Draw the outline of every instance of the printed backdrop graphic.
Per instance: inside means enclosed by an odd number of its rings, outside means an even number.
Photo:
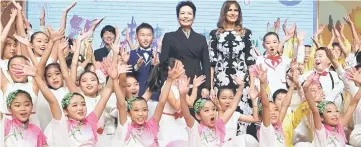
[[[113,26],[117,25],[122,30],[121,44],[126,46],[125,36],[126,28],[129,29],[128,33],[134,44],[135,42],[135,30],[138,25],[143,22],[147,22],[153,26],[155,32],[153,46],[157,47],[157,40],[161,38],[166,32],[175,31],[179,26],[177,20],[175,8],[179,1],[177,0],[166,1],[158,0],[119,0],[115,1],[93,0],[79,0],[76,6],[68,13],[67,30],[67,35],[72,38],[76,36],[83,29],[87,30],[95,19],[106,17],[102,23],[98,27],[94,34],[93,48],[96,49],[102,46],[100,35],[101,28],[108,24]],[[314,30],[316,25],[316,2],[308,0],[239,0],[241,6],[244,26],[252,31],[252,41],[263,53],[262,42],[262,37],[266,32],[268,23],[273,24],[279,16],[282,24],[287,17],[289,26],[296,22],[299,30],[304,30],[310,36]],[[46,9],[46,24],[49,24],[56,28],[60,26],[60,21],[64,8],[72,3],[72,1],[53,1],[27,0],[27,16],[35,31],[39,29],[39,18],[42,6]],[[209,39],[209,32],[217,27],[216,25],[219,18],[219,14],[224,1],[220,0],[193,0],[197,8],[195,20],[193,27],[194,30]],[[280,30],[280,37],[283,38],[283,32]],[[306,43],[311,42],[308,39]]]
[[[319,13],[318,18],[319,22],[319,26],[324,25],[328,26],[327,28],[331,27],[331,26],[336,24],[337,20],[341,22],[341,24],[345,24],[344,27],[344,33],[347,39],[351,42],[352,36],[351,31],[347,24],[346,23],[343,18],[348,13],[351,19],[354,23],[356,30],[356,32],[361,32],[361,2],[359,1],[344,1],[334,0],[330,0],[328,1],[320,1],[318,7]],[[323,42],[325,45],[329,43],[331,38],[331,33],[329,29],[325,29],[321,35],[322,35]],[[330,11],[330,8],[337,8],[337,11]]]

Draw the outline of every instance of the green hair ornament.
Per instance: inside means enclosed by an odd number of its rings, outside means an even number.
[[[263,108],[262,102],[261,104],[258,104],[258,114],[262,114]]]
[[[328,104],[334,104],[334,102],[330,101],[324,101],[320,102],[317,106],[318,110],[321,115],[323,115],[326,107]]]
[[[194,106],[194,112],[197,113],[203,108],[207,100],[208,99],[203,98],[199,98],[201,99],[196,100]]]
[[[127,109],[130,111],[132,107],[132,103],[138,99],[134,96],[131,97],[131,98],[127,100]]]
[[[69,92],[71,93],[67,93],[62,100],[61,103],[62,108],[66,108],[70,103],[71,97],[75,94],[73,93]]]
[[[10,107],[14,100],[15,100],[16,96],[19,92],[21,90],[16,90],[10,93],[9,94],[7,97],[7,98],[6,102],[8,107]]]

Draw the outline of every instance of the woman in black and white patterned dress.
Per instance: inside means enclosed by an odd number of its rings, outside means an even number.
[[[251,54],[252,47],[251,36],[251,30],[245,29],[242,25],[242,15],[240,6],[237,1],[226,1],[223,5],[221,11],[219,20],[217,25],[218,29],[211,31],[210,36],[211,36],[210,45],[209,43],[211,66],[211,96],[215,96],[217,92],[220,87],[229,87],[235,90],[238,86],[232,81],[231,75],[244,76],[244,80],[245,86],[244,90],[243,95],[240,102],[238,111],[243,114],[248,115],[252,115],[252,107],[251,103],[248,99],[247,91],[250,85],[250,80],[248,72],[248,67],[255,64],[255,60]],[[256,128],[254,124],[239,122],[238,130],[238,134],[250,134],[255,137],[256,135]]]

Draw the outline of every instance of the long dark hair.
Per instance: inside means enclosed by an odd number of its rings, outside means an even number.
[[[235,23],[236,27],[235,30],[242,35],[245,33],[245,29],[244,29],[242,24],[243,22],[243,20],[241,8],[238,2],[236,1],[225,1],[222,6],[219,18],[217,25],[218,29],[216,34],[224,32],[225,26],[227,24],[227,20],[226,16],[228,11],[230,7],[230,6],[234,4],[237,8],[239,13],[238,12],[238,17]]]
[[[173,58],[169,58],[167,62],[165,62],[161,65],[162,64],[159,64],[153,67],[153,69],[152,69],[147,82],[147,85],[152,92],[159,91],[160,91],[161,88],[164,82],[164,77],[167,77],[168,75],[168,67],[174,67],[175,63],[177,59]]]

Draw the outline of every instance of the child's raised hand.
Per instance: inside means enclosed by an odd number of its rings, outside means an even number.
[[[68,41],[64,38],[62,38],[59,43],[58,46],[59,51],[63,51],[63,50],[68,48]]]
[[[274,22],[274,29],[276,30],[280,28],[280,18],[277,18],[276,22]]]
[[[40,19],[45,19],[45,8],[43,6],[42,8],[40,16]]]
[[[353,39],[351,45],[352,51],[355,52],[359,49],[361,48],[361,45],[359,41],[355,39]]]
[[[77,1],[74,1],[72,4],[67,7],[64,11],[67,12],[71,10],[77,3]]]
[[[18,11],[21,11],[22,10],[22,6],[19,4],[21,3],[19,3],[14,0],[12,0],[13,5],[17,8]]]
[[[143,65],[144,61],[143,62],[143,57],[138,55],[139,57],[137,61],[137,65],[138,69]]]
[[[305,31],[302,31],[298,33],[297,36],[297,37],[299,41],[303,41],[305,39],[306,33]]]
[[[11,11],[10,17],[14,19],[17,15],[18,11],[16,9],[12,8]]]
[[[204,83],[206,78],[204,75],[202,75],[198,77],[197,78],[196,74],[193,80],[193,85],[194,87],[198,87]]]
[[[347,14],[342,18],[344,19],[346,23],[350,25],[350,24],[354,24],[353,23],[348,14]]]
[[[230,75],[233,80],[238,86],[242,86],[243,88],[244,84],[243,77],[238,77],[234,75]]]
[[[348,79],[352,80],[357,83],[361,84],[361,73],[360,73],[354,68],[350,68],[352,69],[349,69],[347,73],[346,72]]]
[[[267,68],[265,71],[262,67],[262,65],[258,65],[256,70],[258,74],[258,77],[261,83],[263,83],[267,82]]]
[[[16,39],[21,43],[27,46],[31,43],[29,42],[28,38],[25,38],[16,34],[13,35],[15,39]]]
[[[284,21],[283,26],[282,24],[282,29],[285,30],[287,29],[287,23],[288,19],[287,17]]]
[[[184,67],[181,63],[180,61],[175,61],[175,64],[173,68],[170,68],[169,66],[168,77],[169,78],[173,80],[177,79],[178,78],[183,74],[185,73],[185,71],[183,67]]]
[[[338,28],[337,30],[334,26],[332,29],[332,31],[333,31],[336,38],[339,38],[340,36],[340,32],[339,34]]]
[[[61,39],[62,38],[64,38],[64,34],[65,32],[64,28],[60,28],[59,31],[53,31],[52,27],[49,25],[48,24],[47,30],[50,36],[50,37],[53,41],[57,41]]]
[[[321,88],[317,90],[316,93],[315,102],[318,103],[324,100],[325,99],[325,95],[322,89]]]
[[[104,58],[102,64],[104,70],[108,73],[109,77],[110,77],[114,80],[117,79],[118,75],[117,68],[114,68],[112,64],[112,61],[108,58]]]
[[[27,64],[18,64],[13,68],[15,73],[17,74],[15,75],[28,76],[32,76],[32,77],[36,76],[37,71],[36,67],[29,62],[28,60],[26,63]]]
[[[177,83],[179,91],[181,94],[188,94],[189,88],[190,78],[189,78],[185,75],[184,75],[180,77]]]
[[[113,54],[118,54],[119,52],[119,48],[118,44],[114,43],[110,43],[110,46],[113,52]]]
[[[152,61],[152,65],[158,65],[160,63],[159,58],[159,54],[156,49],[153,49],[153,56]]]
[[[334,55],[332,54],[331,49],[326,47],[325,51],[327,56],[330,61],[334,60],[335,59],[336,59]]]
[[[251,100],[252,99],[256,99],[258,97],[259,93],[258,89],[254,87],[248,89],[248,94]]]
[[[124,64],[120,64],[119,66],[118,64],[118,74],[121,74],[128,73],[132,72],[132,68],[131,65]]]
[[[309,90],[309,88],[315,78],[317,78],[318,74],[316,73],[312,73],[312,74],[308,76],[303,85],[303,89],[305,90]]]

